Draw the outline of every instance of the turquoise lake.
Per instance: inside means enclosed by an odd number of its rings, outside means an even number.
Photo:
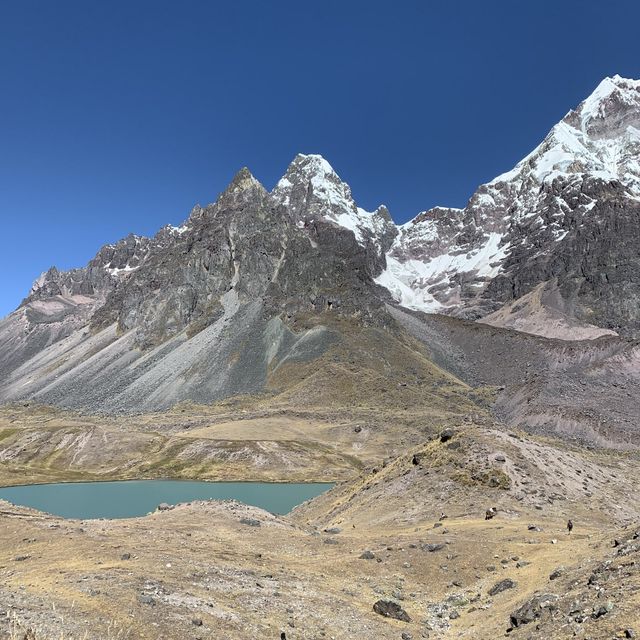
[[[0,488],[0,498],[16,504],[33,508],[67,518],[85,519],[98,518],[116,519],[141,516],[155,510],[159,503],[176,504],[182,502],[212,499],[219,500],[234,499],[250,505],[259,507],[276,514],[284,514],[303,502],[319,495],[332,487],[332,483],[272,483],[250,482],[213,482],[154,480],[135,481],[94,482],[45,484]]]

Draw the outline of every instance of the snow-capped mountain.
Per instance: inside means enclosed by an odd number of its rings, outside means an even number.
[[[30,293],[17,310],[0,321],[0,402],[28,396],[50,404],[110,411],[166,408],[185,398],[207,403],[230,395],[260,391],[283,362],[301,362],[321,356],[338,338],[324,324],[296,326],[300,318],[312,318],[327,312],[366,325],[384,325],[383,304],[372,276],[382,268],[396,228],[382,212],[370,214],[356,236],[350,214],[360,217],[347,187],[320,157],[298,157],[288,170],[290,195],[286,195],[283,181],[272,196],[247,169],[242,169],[213,204],[194,208],[183,226],[162,228],[152,239],[133,236],[102,248],[86,267],[65,272],[53,268],[38,278]]]
[[[629,223],[634,232],[640,188],[640,82],[615,76],[603,80],[593,93],[552,128],[545,140],[512,169],[478,188],[463,210],[437,208],[423,212],[402,227],[387,256],[387,266],[376,281],[387,288],[400,304],[422,311],[448,313],[473,318],[488,316],[488,322],[555,335],[580,337],[579,323],[585,326],[584,338],[599,334],[591,324],[604,328],[602,332],[627,331],[637,325],[637,312],[607,299],[613,313],[603,314],[603,292],[595,280],[604,277],[602,268],[599,273],[585,271],[577,251],[590,233],[595,235],[605,222],[615,225],[617,234]],[[535,324],[518,315],[494,315],[504,306],[542,285],[546,293],[538,297],[538,307],[523,315],[538,313]],[[620,273],[620,259],[609,251],[605,265],[606,277],[629,279]],[[627,256],[637,269],[636,251]],[[579,298],[589,298],[589,304],[580,304]],[[613,212],[608,210],[614,200],[618,203]]]
[[[393,303],[421,311],[445,313],[539,334],[575,340],[614,333],[629,337],[640,337],[640,83],[616,77],[605,79],[590,97],[563,118],[537,148],[511,170],[479,188],[464,209],[436,208],[423,212],[404,225],[396,226],[384,206],[371,213],[357,206],[349,187],[320,155],[297,155],[270,194],[248,170],[243,168],[213,204],[195,207],[181,227],[164,226],[152,239],[132,235],[102,248],[85,267],[62,273],[54,268],[39,277],[19,308],[0,322],[0,401],[28,397],[55,404],[100,410],[159,409],[186,398],[206,402],[238,393],[260,392],[279,365],[318,358],[339,339],[339,331],[327,328],[327,317],[376,328],[394,326]]]
[[[353,198],[349,185],[341,179],[328,162],[322,156],[314,154],[298,154],[288,168],[284,176],[280,179],[271,193],[275,200],[285,207],[294,221],[303,226],[319,219],[335,224],[353,232],[357,243],[371,250],[373,262],[383,265],[384,255],[397,233],[397,229],[386,207],[382,204],[372,213],[357,206]]]

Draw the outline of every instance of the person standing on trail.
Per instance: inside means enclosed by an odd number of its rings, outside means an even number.
[[[573,520],[569,519],[566,526],[567,526],[568,533],[569,535],[572,531],[574,526],[572,521]]]

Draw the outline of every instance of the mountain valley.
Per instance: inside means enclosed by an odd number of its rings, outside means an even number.
[[[615,76],[604,79],[591,95],[554,126],[543,142],[510,171],[479,187],[463,210],[437,206],[398,226],[384,204],[371,213],[357,206],[350,188],[321,156],[299,154],[270,193],[245,167],[213,204],[195,206],[182,226],[165,226],[152,239],[133,235],[101,248],[87,266],[64,272],[53,267],[39,277],[18,308],[0,322],[0,485],[156,478],[284,482],[336,482],[335,488],[281,517],[238,502],[193,501],[127,520],[67,520],[0,501],[0,637],[24,640],[195,639],[492,638],[632,638],[640,632],[640,251],[640,82]]]

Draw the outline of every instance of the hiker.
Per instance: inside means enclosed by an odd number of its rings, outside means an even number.
[[[572,531],[574,526],[572,521],[573,520],[569,519],[566,526],[567,526],[568,533],[569,535]]]

